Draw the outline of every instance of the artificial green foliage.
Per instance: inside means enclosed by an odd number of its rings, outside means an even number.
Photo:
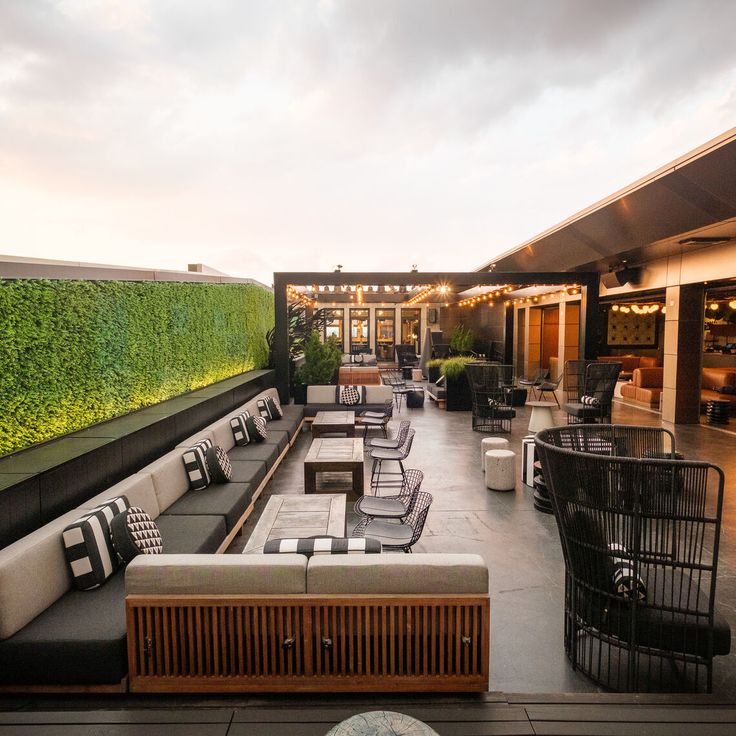
[[[341,348],[336,336],[331,336],[323,343],[320,339],[318,331],[314,331],[304,343],[304,353],[305,363],[296,371],[295,380],[300,383],[307,385],[323,385],[333,383],[341,363]]]
[[[273,294],[258,285],[167,282],[0,280],[0,455],[56,437],[267,364],[268,352],[265,335],[274,323]]]
[[[427,368],[440,368],[446,362],[447,358],[432,358],[427,363]]]
[[[455,380],[465,375],[465,365],[473,362],[477,362],[477,358],[471,357],[459,356],[444,360],[443,364],[440,367],[440,371],[441,375],[445,376],[447,380]]]
[[[457,324],[454,329],[450,341],[450,348],[457,353],[463,353],[472,350],[474,339],[473,331],[461,324]]]

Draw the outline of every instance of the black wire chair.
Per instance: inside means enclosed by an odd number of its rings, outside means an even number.
[[[612,405],[616,384],[622,364],[617,362],[602,362],[575,360],[565,362],[564,378],[567,401],[563,407],[567,415],[567,423],[599,423],[610,422]]]
[[[510,432],[512,419],[517,415],[511,404],[513,396],[510,389],[513,385],[513,366],[480,361],[466,364],[465,369],[472,396],[472,429],[476,431],[494,433]]]
[[[424,476],[423,471],[416,469],[406,469],[404,477],[404,483],[399,494],[391,496],[385,496],[363,495],[355,502],[354,509],[356,513],[369,518],[400,519],[406,517],[412,505],[415,494],[419,492]]]
[[[648,427],[579,424],[542,430],[535,439],[560,535],[565,563],[565,650],[573,666],[604,687],[620,691],[712,690],[713,656],[730,652],[730,626],[715,610],[716,579],[721,528],[724,478],[722,470],[706,462],[677,460],[673,436],[665,430]]]
[[[520,388],[526,388],[529,392],[531,397],[535,399],[535,394],[537,387],[543,383],[547,378],[549,374],[549,369],[540,369],[533,378],[521,378],[517,381]]]
[[[364,429],[364,444],[369,444],[368,433],[368,429],[379,429],[382,433],[384,438],[388,438],[387,426],[393,415],[393,400],[384,403],[384,410],[379,412],[367,410],[360,413],[357,420]]]

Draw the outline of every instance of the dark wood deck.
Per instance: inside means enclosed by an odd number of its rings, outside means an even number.
[[[150,736],[162,734],[172,736],[323,736],[336,724],[358,713],[374,710],[391,710],[409,715],[426,723],[442,736],[516,736],[521,735],[622,736],[732,736],[736,731],[736,707],[708,696],[645,696],[601,694],[511,695],[489,693],[482,696],[365,696],[351,697],[325,696],[317,701],[298,696],[231,700],[216,698],[205,704],[184,701],[175,706],[153,701],[120,709],[120,705],[109,704],[108,710],[90,703],[87,708],[37,710],[33,703],[15,703],[16,710],[0,712],[0,734],[43,736],[62,734],[78,736]]]

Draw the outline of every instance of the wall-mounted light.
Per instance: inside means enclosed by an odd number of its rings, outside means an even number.
[[[714,302],[709,305],[709,309],[712,311],[716,311],[719,309],[719,305],[716,303]]]
[[[736,309],[736,299],[729,301],[728,306],[732,309]]]

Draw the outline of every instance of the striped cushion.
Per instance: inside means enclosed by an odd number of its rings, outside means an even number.
[[[187,475],[189,480],[190,490],[201,490],[207,488],[211,481],[211,479],[206,460],[206,452],[208,448],[212,447],[212,442],[208,439],[202,439],[183,453],[182,457]]]
[[[260,416],[267,421],[282,418],[283,416],[283,412],[278,402],[269,396],[268,398],[257,400],[257,408]]]
[[[62,539],[65,550],[65,555],[71,571],[74,586],[80,590],[88,590],[96,588],[103,584],[119,567],[118,557],[113,548],[110,529],[110,523],[113,517],[127,509],[129,504],[126,496],[119,496],[89,511],[64,529]]]
[[[645,584],[641,578],[634,573],[634,566],[632,562],[624,557],[629,555],[628,550],[624,546],[617,543],[611,543],[608,548],[613,554],[613,584],[615,592],[620,595],[625,599],[642,601],[646,599],[647,592]]]
[[[600,406],[600,400],[595,397],[585,395],[581,397],[581,403],[586,406],[591,406],[596,407]]]
[[[244,412],[231,419],[230,423],[233,433],[235,444],[241,446],[247,445],[252,442],[260,442],[266,439],[268,435],[266,427],[266,420],[261,417],[253,417],[248,412]]]
[[[379,553],[383,550],[380,540],[369,538],[351,538],[311,537],[309,538],[290,538],[270,540],[265,545],[263,549],[264,554],[285,553],[295,553],[307,556],[333,554],[366,554]]]

